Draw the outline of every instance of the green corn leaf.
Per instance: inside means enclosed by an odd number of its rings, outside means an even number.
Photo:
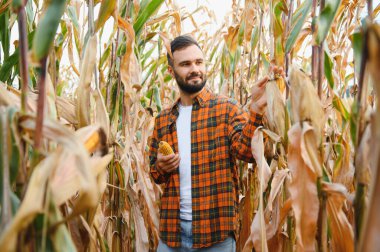
[[[359,115],[359,106],[357,100],[355,99],[353,103],[351,108],[350,123],[350,132],[352,144],[356,145],[357,143],[357,134]]]
[[[9,161],[10,169],[10,181],[11,183],[15,182],[17,175],[19,170],[21,157],[20,156],[20,139],[18,135],[17,126],[17,109],[13,107],[10,107],[7,112],[8,112],[8,121],[10,129],[11,144],[9,147],[11,151],[10,154],[10,163]]]
[[[106,62],[110,55],[111,51],[111,43],[102,54],[101,59],[100,57],[99,69],[102,69],[105,62]]]
[[[333,64],[331,59],[328,53],[325,50],[324,55],[325,53],[324,62],[324,70],[326,78],[329,84],[331,89],[334,89],[334,84],[333,71]]]
[[[11,206],[12,210],[12,214],[15,215],[20,206],[21,203],[20,200],[16,194],[11,191],[9,192],[10,194]]]
[[[14,53],[5,60],[3,65],[1,65],[0,72],[0,81],[5,82],[9,82],[10,77],[11,79],[12,72],[12,68],[18,64],[19,60],[19,51],[17,48]]]
[[[0,28],[1,26],[0,33],[0,40],[3,51],[4,56],[4,60],[5,60],[9,57],[10,45],[10,31],[8,27],[9,25],[10,13],[9,9],[1,14],[0,15]]]
[[[350,114],[345,107],[341,100],[338,96],[334,94],[333,101],[333,105],[336,110],[340,112],[340,113],[346,122],[347,121],[350,119]]]
[[[325,40],[326,37],[334,19],[337,12],[341,3],[341,0],[327,0],[325,4],[325,8],[322,11],[320,15],[317,19],[317,33],[316,42],[319,46],[323,40]]]
[[[292,19],[292,27],[288,38],[287,39],[285,47],[285,52],[288,53],[292,48],[299,34],[308,15],[311,9],[312,5],[312,0],[305,0],[299,7],[295,12]]]
[[[253,30],[251,37],[251,50],[254,51],[258,43],[259,37],[259,28],[256,26]]]
[[[74,25],[74,28],[78,30],[79,30],[79,24],[78,19],[77,17],[75,8],[72,6],[68,6],[68,11],[67,13]]]
[[[157,107],[157,111],[160,112],[161,112],[162,108],[161,100],[160,96],[160,92],[158,87],[156,84],[153,88],[153,95],[155,103]]]
[[[274,37],[276,38],[282,36],[283,32],[283,28],[282,15],[284,12],[286,15],[287,11],[287,7],[285,2],[283,1],[279,1],[274,7],[273,11],[274,21],[273,27]]]
[[[15,12],[16,11],[20,8],[22,7],[22,2],[24,1],[20,0],[13,0],[12,3],[12,8]]]
[[[29,29],[30,30],[32,30],[33,26],[34,13],[33,10],[33,5],[32,1],[27,1],[25,8],[26,12],[27,21]]]
[[[113,0],[105,0],[101,2],[98,18],[96,21],[95,26],[95,32],[97,32],[105,23],[110,17],[115,10],[115,9],[117,6],[117,1]]]
[[[38,25],[35,36],[34,35],[33,45],[32,52],[33,50],[33,55],[37,61],[39,61],[48,55],[50,49],[53,43],[57,29],[66,6],[66,0],[52,0],[41,20]]]
[[[353,49],[354,57],[354,67],[356,76],[359,76],[361,63],[362,54],[363,46],[363,36],[361,32],[360,31],[355,33],[350,37]]]
[[[161,5],[164,1],[165,0],[151,0],[143,9],[143,6],[141,6],[141,9],[139,14],[133,26],[136,35],[137,37],[140,33],[144,25],[154,13],[156,13]]]

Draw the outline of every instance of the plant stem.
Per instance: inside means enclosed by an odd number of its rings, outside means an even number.
[[[362,100],[364,84],[366,65],[367,67],[367,61],[369,54],[367,45],[368,35],[367,28],[365,27],[363,39],[363,43],[361,63],[359,78],[358,86],[357,103],[356,105],[358,114],[356,118],[357,128],[355,146],[355,148],[358,148],[362,134],[364,126],[362,122],[360,110],[362,112]],[[364,214],[366,209],[366,205],[365,201],[367,188],[366,184],[359,180],[357,181],[356,190],[354,203],[355,217],[355,239],[357,244],[359,241],[362,228]],[[355,175],[360,174],[360,168],[357,164],[355,167]],[[357,156],[355,152],[355,161]]]
[[[256,67],[256,76],[255,81],[257,81],[259,76],[260,64],[260,54],[261,40],[261,36],[263,21],[263,13],[264,13],[262,9],[260,9],[260,21],[259,28],[258,43],[257,47],[258,49],[258,53]]]
[[[372,0],[367,0],[367,4],[368,16],[370,19],[370,20],[374,19],[372,18],[373,10],[373,4]]]
[[[316,45],[312,45],[312,69],[311,78],[314,85],[315,86],[316,86],[318,71],[318,52],[319,54],[318,46]],[[312,11],[311,15],[312,19],[314,19],[316,14],[317,6],[317,0],[313,0],[312,7]],[[314,35],[316,31],[315,22],[312,22],[311,28],[312,32],[313,36]]]
[[[8,115],[5,108],[1,108],[0,110],[1,112],[0,117],[1,123],[0,121],[1,130],[0,134],[1,146],[0,148],[2,152],[0,155],[2,155],[0,166],[2,169],[2,186],[1,184],[2,190],[2,196],[1,194],[2,199],[1,203],[2,207],[0,217],[1,217],[0,222],[0,231],[1,233],[12,218],[11,203],[10,196],[9,192],[11,191],[9,168],[9,146],[10,148],[9,139],[10,131],[9,127],[10,121],[8,121]]]
[[[323,49],[324,41],[322,41],[320,46],[318,48],[319,59],[318,62],[318,95],[320,99],[322,95],[322,88],[324,72],[324,53]]]
[[[20,66],[21,88],[21,113],[24,114],[27,112],[27,100],[29,80],[28,69],[28,42],[26,30],[26,18],[25,9],[26,8],[22,7],[18,10],[18,19],[19,41],[20,61],[21,65]]]
[[[285,33],[287,37],[289,36],[291,24],[292,14],[293,16],[293,10],[294,0],[290,0],[289,6],[289,12],[288,14],[286,28]],[[288,51],[285,56],[285,74],[287,78],[288,76],[289,67],[290,61],[290,54]],[[288,98],[289,94],[289,85],[290,84],[286,83],[286,98]],[[287,82],[287,80],[284,81]]]
[[[40,62],[41,66],[40,70],[41,72],[39,81],[38,86],[39,91],[37,105],[37,118],[36,125],[35,138],[34,147],[37,151],[41,147],[43,126],[44,114],[46,98],[46,71],[47,59],[45,56]]]

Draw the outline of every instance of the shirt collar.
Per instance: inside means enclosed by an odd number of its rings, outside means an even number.
[[[204,87],[200,92],[193,100],[193,105],[198,103],[202,108],[204,106],[206,102],[210,100],[212,96],[212,92],[206,87]],[[174,104],[170,108],[173,113],[176,109],[178,112],[178,108],[180,101],[180,97],[179,97]]]
[[[204,107],[206,102],[207,102],[211,99],[212,95],[212,92],[206,87],[204,87],[200,92],[193,100],[193,105],[198,104],[199,104],[200,107]],[[180,98],[178,98],[175,103],[171,106],[170,111],[171,111],[169,119],[170,123],[170,125],[174,123],[176,120],[179,114],[179,108]]]

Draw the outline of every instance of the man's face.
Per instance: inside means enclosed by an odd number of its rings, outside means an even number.
[[[206,77],[206,70],[203,53],[196,45],[192,45],[183,49],[175,51],[173,54],[173,67],[169,67],[169,71],[176,80],[179,87],[182,91],[188,94],[193,94],[198,92],[204,87],[207,80]]]

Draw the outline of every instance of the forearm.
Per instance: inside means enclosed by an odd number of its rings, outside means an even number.
[[[243,112],[240,114],[236,114],[231,125],[231,130],[232,134],[231,139],[231,144],[230,151],[237,159],[242,160],[248,162],[254,162],[254,159],[252,155],[251,146],[251,140],[255,131],[258,127],[262,125],[262,116],[253,112],[250,112],[247,120],[247,114]]]

